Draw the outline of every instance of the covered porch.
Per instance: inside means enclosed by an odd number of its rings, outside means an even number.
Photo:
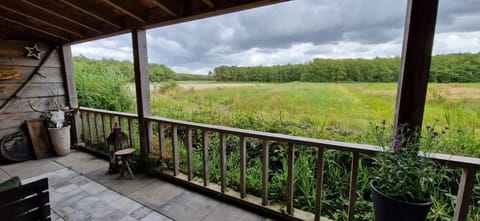
[[[74,116],[72,124],[72,142],[79,147],[101,157],[106,155],[106,139],[116,121],[129,137],[130,145],[138,148],[138,161],[144,171],[149,170],[161,179],[140,175],[136,180],[117,180],[105,174],[107,170],[107,162],[81,152],[75,152],[67,156],[4,166],[1,167],[2,178],[18,175],[26,180],[47,176],[51,181],[53,218],[68,219],[69,212],[62,206],[69,205],[62,192],[87,181],[93,188],[85,189],[85,193],[103,192],[108,200],[116,196],[138,210],[123,214],[122,219],[146,220],[151,217],[168,220],[228,220],[261,220],[267,218],[293,220],[322,220],[322,199],[324,152],[331,150],[346,152],[351,156],[350,177],[348,181],[349,199],[345,208],[349,220],[355,220],[355,207],[360,155],[376,155],[379,149],[375,146],[332,141],[262,132],[162,118],[151,115],[147,50],[146,29],[168,25],[278,3],[284,0],[243,0],[227,1],[217,0],[167,1],[154,0],[134,1],[100,0],[78,1],[74,0],[44,1],[25,0],[20,2],[7,0],[0,3],[1,47],[0,65],[17,73],[16,78],[1,82],[4,88],[1,99],[0,116],[1,121],[0,138],[24,129],[25,120],[39,118],[40,114],[33,112],[27,104],[33,103],[38,107],[49,107],[53,89],[61,103],[72,108],[79,108]],[[78,106],[71,50],[70,45],[122,33],[131,33],[134,61],[137,114],[122,113]],[[425,100],[438,1],[409,0],[407,14],[395,119],[396,126],[407,123],[412,130],[421,129]],[[316,190],[314,212],[308,213],[294,207],[295,151],[298,147],[315,149],[317,160],[315,182]],[[430,157],[448,167],[461,168],[463,172],[456,200],[454,220],[467,220],[467,216],[476,173],[480,166],[480,159],[439,154],[435,154]],[[274,142],[285,146],[287,160],[285,199],[281,204],[269,202],[269,146]],[[261,168],[261,192],[255,195],[247,192],[247,165],[246,142],[250,138],[262,143]],[[240,153],[238,187],[229,188],[227,184],[227,137],[235,137],[239,139],[238,149]],[[211,183],[209,157],[212,153],[219,156],[218,168],[220,175],[219,182]],[[193,139],[201,140],[201,168],[194,169],[192,157]],[[37,60],[25,56],[23,47],[39,46],[40,55]],[[70,195],[90,200],[94,195],[82,195]],[[179,151],[186,151],[186,157],[181,159]],[[212,146],[218,147],[219,152],[212,152]],[[222,203],[211,198],[217,198],[230,204]],[[137,213],[148,214],[140,219]],[[73,177],[70,184],[63,182]],[[193,190],[205,195],[199,195],[188,190]],[[76,214],[86,219],[86,214]]]

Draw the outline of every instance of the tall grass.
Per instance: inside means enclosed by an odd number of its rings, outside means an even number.
[[[377,144],[379,135],[375,128],[377,122],[386,121],[383,126],[393,121],[396,84],[383,83],[379,84],[289,83],[259,85],[248,87],[195,91],[172,87],[152,96],[153,114],[163,117],[278,133],[351,142]],[[435,151],[480,157],[479,142],[479,101],[459,94],[446,94],[445,88],[453,87],[457,90],[480,90],[480,84],[453,85],[431,84],[424,119],[429,132],[438,134],[435,139]],[[324,184],[322,189],[323,211],[322,215],[337,220],[346,220],[348,204],[348,187],[350,172],[351,156],[344,152],[330,150],[325,152],[324,163]],[[297,147],[295,153],[294,207],[313,213],[316,193],[316,186],[317,150],[310,147]],[[434,204],[428,220],[450,220],[453,214],[456,193],[461,172],[457,170],[443,168],[447,171],[431,179],[438,179],[441,186],[431,191]],[[272,142],[269,151],[269,200],[273,203],[283,203],[286,195],[285,188],[287,182],[286,151],[286,144]],[[369,183],[372,178],[372,160],[366,156],[361,156],[359,170],[356,210],[355,220],[373,220]],[[261,189],[261,141],[254,139],[247,139],[247,193],[259,196]],[[237,191],[240,185],[239,152],[239,137],[227,136],[227,187]],[[209,169],[211,182],[220,183],[219,152],[218,135],[211,134],[209,138]],[[200,131],[194,132],[193,153],[195,177],[202,177],[202,158]],[[478,200],[480,196],[480,186],[476,185],[474,191],[474,205],[471,209],[470,218],[475,221],[480,215]],[[185,165],[186,150],[181,150],[181,165]],[[391,133],[385,132],[379,136],[388,141]]]

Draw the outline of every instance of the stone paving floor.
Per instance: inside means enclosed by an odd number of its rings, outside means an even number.
[[[108,162],[83,152],[73,150],[69,155],[29,161],[14,164],[0,165],[0,182],[14,176],[19,176],[24,183],[48,176],[52,213],[52,220],[79,221],[87,220],[156,221],[172,220],[179,221],[193,221],[197,220],[206,221],[214,220],[229,221],[267,221],[271,219],[265,217],[188,190],[153,177],[149,177],[142,174],[135,174],[136,179],[118,178],[117,174],[112,175],[105,173],[108,169]]]

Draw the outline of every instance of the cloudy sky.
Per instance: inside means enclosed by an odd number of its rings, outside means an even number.
[[[297,0],[270,6],[170,26],[147,30],[149,62],[165,64],[178,73],[188,73],[205,74],[217,66],[224,65],[250,66],[295,63],[305,63],[317,57],[326,58],[367,58],[400,56],[407,0]],[[438,54],[461,52],[480,52],[480,0],[441,0],[438,14],[433,53]],[[132,60],[131,37],[127,34],[115,37],[74,45],[73,50],[74,55],[81,54],[88,57],[99,59],[103,57],[121,60]]]

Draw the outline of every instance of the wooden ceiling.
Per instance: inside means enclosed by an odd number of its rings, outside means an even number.
[[[76,43],[128,32],[133,29],[158,27],[237,11],[287,1],[289,0],[0,0],[0,39],[8,39],[42,41],[57,43]]]

